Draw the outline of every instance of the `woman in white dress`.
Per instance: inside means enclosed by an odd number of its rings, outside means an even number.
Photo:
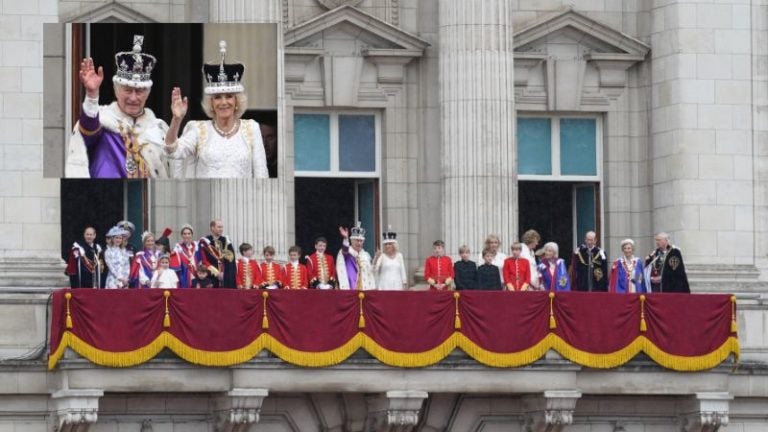
[[[384,252],[377,252],[373,264],[374,273],[376,277],[378,290],[406,290],[408,287],[408,281],[403,256],[398,250],[398,246],[395,233],[389,230],[383,234],[384,238],[383,242]]]
[[[169,268],[170,263],[170,259],[169,255],[165,254],[160,256],[157,269],[153,274],[150,284],[151,288],[173,289],[178,288],[179,280],[175,271]]]
[[[124,236],[129,233],[120,227],[116,226],[110,229],[107,234],[107,249],[104,256],[108,271],[105,288],[111,289],[128,287],[128,283],[130,268],[130,256],[124,245]]]
[[[202,105],[204,111],[211,120],[199,121],[189,121],[185,127],[181,137],[177,138],[181,122],[187,112],[188,102],[186,97],[182,97],[180,88],[176,87],[172,90],[171,99],[172,120],[165,138],[165,152],[169,158],[177,160],[172,167],[173,177],[182,178],[268,178],[268,172],[265,151],[258,123],[252,120],[242,120],[241,117],[247,107],[247,100],[242,81],[245,66],[239,63],[225,65],[226,41],[220,41],[221,62],[217,64],[204,64],[203,71],[206,80]]]
[[[541,241],[541,235],[535,230],[531,229],[524,233],[521,238],[522,247],[521,256],[529,261],[530,267],[531,280],[530,285],[531,289],[537,290],[541,289],[539,282],[537,263],[535,252],[539,242]]]

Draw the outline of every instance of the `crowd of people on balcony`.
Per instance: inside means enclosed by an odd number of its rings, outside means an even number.
[[[96,242],[97,232],[92,226],[84,230],[82,242],[75,242],[70,251],[66,270],[72,288],[198,288],[360,290],[408,290],[410,286],[404,258],[398,249],[397,234],[390,229],[383,233],[383,251],[377,250],[373,257],[364,249],[365,231],[359,222],[352,228],[338,227],[343,244],[335,258],[326,251],[328,241],[323,237],[316,238],[313,253],[303,256],[299,246],[290,246],[286,263],[275,263],[275,249],[268,245],[261,248],[262,260],[257,259],[255,246],[244,242],[237,248],[225,234],[223,221],[216,219],[210,222],[210,234],[195,240],[194,228],[187,224],[180,228],[181,240],[171,248],[169,237],[172,231],[168,228],[157,238],[148,230],[141,235],[142,246],[138,249],[129,242],[136,228],[130,221],[121,221],[107,232],[105,250]],[[458,248],[460,260],[453,262],[446,254],[444,241],[438,240],[433,243],[433,252],[424,262],[424,278],[430,290],[576,291],[621,293],[690,292],[681,251],[671,244],[666,232],[655,235],[656,248],[644,258],[635,256],[635,243],[631,238],[621,241],[621,255],[610,264],[603,249],[597,245],[597,234],[593,231],[587,232],[583,243],[574,250],[569,262],[560,257],[558,244],[550,241],[538,249],[541,236],[534,230],[527,230],[519,241],[512,242],[509,256],[500,251],[501,239],[495,235],[489,235],[480,254],[480,266],[471,260],[471,250],[466,244]]]

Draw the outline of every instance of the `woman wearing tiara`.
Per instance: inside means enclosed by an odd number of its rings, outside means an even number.
[[[631,239],[626,239],[621,242],[621,247],[623,256],[615,260],[612,266],[609,287],[609,292],[616,293],[644,293],[648,292],[644,276],[643,260],[634,256],[634,241]]]
[[[396,238],[397,234],[391,231],[391,226],[388,231],[383,233],[383,253],[378,250],[374,258],[373,267],[376,278],[377,286],[379,290],[406,290],[408,286],[407,274],[402,254],[398,250],[398,244]]]
[[[247,100],[242,80],[245,66],[241,63],[225,64],[226,42],[222,40],[219,44],[221,57],[220,64],[203,64],[205,84],[202,106],[205,113],[212,120],[202,121],[189,121],[185,127],[181,137],[177,138],[181,122],[187,112],[188,104],[187,98],[181,96],[181,90],[177,87],[172,90],[171,101],[172,121],[165,138],[165,151],[170,159],[184,160],[173,166],[173,177],[182,178],[268,178],[268,173],[265,152],[258,123],[252,120],[240,120],[247,107]]]

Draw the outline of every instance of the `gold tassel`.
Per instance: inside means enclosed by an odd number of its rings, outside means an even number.
[[[647,324],[645,319],[644,310],[644,304],[646,299],[645,295],[641,295],[639,298],[640,298],[641,309],[640,324],[640,332],[646,332],[647,330]]]
[[[731,296],[732,312],[731,328],[730,329],[731,333],[737,333],[738,329],[738,325],[736,319],[735,306],[736,308],[736,296]]]
[[[67,292],[65,295],[66,303],[66,322],[65,324],[67,329],[69,329],[73,328],[73,324],[70,311],[70,301],[72,297],[71,293]]]
[[[170,319],[168,303],[168,299],[171,295],[170,291],[166,290],[165,290],[163,296],[164,294],[165,308],[165,314],[163,322],[163,327],[166,328],[170,328],[171,324]]]
[[[364,329],[366,325],[364,316],[363,311],[363,300],[365,296],[365,295],[362,291],[358,293],[358,295],[360,308],[358,326],[359,329]]]
[[[459,303],[460,293],[458,292],[454,292],[453,296],[455,300],[455,314],[454,327],[457,331],[461,329],[461,321],[459,313]]]
[[[267,330],[269,329],[269,324],[267,314],[267,300],[269,296],[269,295],[268,291],[264,291],[262,292],[263,302],[263,310],[262,325],[262,329]]]
[[[549,328],[552,329],[556,329],[557,326],[553,310],[553,302],[555,295],[552,291],[548,294],[550,301],[550,309],[549,324]]]

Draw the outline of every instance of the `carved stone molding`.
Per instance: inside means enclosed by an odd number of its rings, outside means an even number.
[[[289,29],[284,32],[286,91],[294,102],[300,101],[304,105],[316,106],[319,101],[322,106],[383,106],[389,96],[395,95],[404,88],[406,66],[415,58],[422,57],[429,44],[417,36],[404,31],[381,19],[349,5],[345,5],[331,10]],[[375,85],[371,87],[372,74],[375,70]],[[305,79],[309,76],[320,77],[319,81]]]
[[[368,411],[368,416],[364,430],[367,432],[411,432],[418,423],[420,414],[424,401],[428,396],[427,392],[419,391],[389,391],[384,394],[374,395],[366,398],[366,402]]]
[[[319,3],[329,9],[334,9],[343,6],[355,6],[363,0],[318,0],[318,4]]]
[[[89,389],[82,390],[59,390],[51,394],[52,404],[55,421],[54,428],[54,432],[87,432],[92,424],[96,423],[98,416],[98,412],[99,400],[104,394],[103,390]]]
[[[734,398],[728,392],[704,392],[697,393],[688,400],[686,404],[680,420],[680,432],[717,432],[721,426],[727,426],[729,422],[729,402]]]
[[[581,396],[581,392],[576,390],[552,390],[544,392],[543,396],[531,396],[523,399],[525,412],[524,429],[527,432],[558,432],[563,431],[564,427],[573,423],[573,414],[578,400]]]
[[[268,395],[268,389],[234,389],[216,398],[215,403],[216,432],[248,432],[253,424],[259,423],[261,408],[264,400]]]
[[[623,94],[628,78],[627,70],[645,59],[650,47],[641,41],[586,16],[568,7],[554,13],[543,16],[522,27],[514,36],[515,86],[516,100],[523,108],[566,111],[605,111],[611,102]],[[586,84],[593,81],[586,77],[593,77],[598,86]]]

